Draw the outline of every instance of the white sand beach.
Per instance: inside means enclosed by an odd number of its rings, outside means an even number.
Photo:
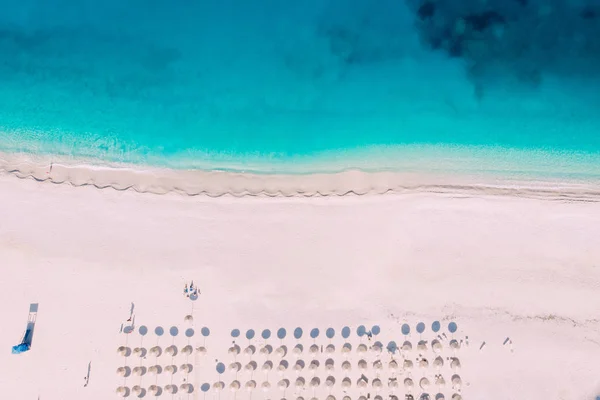
[[[158,399],[298,399],[388,398],[428,393],[431,399],[450,399],[458,393],[464,399],[535,399],[594,400],[600,393],[600,205],[595,194],[579,188],[576,196],[546,187],[542,192],[550,195],[523,195],[517,190],[406,190],[384,195],[298,198],[186,196],[173,192],[162,195],[38,181],[0,174],[0,299],[4,324],[0,332],[0,386],[3,398],[53,400],[73,399],[102,400],[117,398],[117,387],[125,387],[129,398],[154,398],[152,390],[160,387]],[[9,354],[24,333],[31,303],[39,304],[31,350],[22,354]],[[196,302],[183,296],[183,286],[192,280],[201,290]],[[412,349],[387,350],[390,341],[411,343]],[[371,340],[355,333],[362,324],[375,335]],[[116,353],[121,345],[133,352],[127,358]],[[301,340],[291,336],[297,326],[304,330]],[[233,341],[240,346],[241,354],[229,353]],[[257,331],[252,341],[244,338],[248,328]],[[454,321],[459,329],[452,335],[446,326]],[[340,336],[344,326],[352,328],[348,339]],[[421,335],[414,330],[420,321],[427,327]],[[280,327],[287,329],[285,339],[275,337]],[[171,345],[177,346],[177,356],[165,354]],[[303,370],[294,370],[298,359],[307,363]],[[308,332],[318,327],[320,335],[312,340]],[[441,331],[433,333],[432,322],[440,321]],[[179,370],[171,375],[164,369],[175,364]],[[336,330],[333,339],[325,337],[328,327]],[[227,368],[220,376],[216,370],[219,361]],[[242,370],[232,373],[230,365],[239,362]],[[149,351],[157,345],[163,354],[159,357]],[[164,370],[158,375],[150,371],[155,364]],[[240,338],[231,338],[233,328],[241,330]],[[273,334],[266,340],[260,336],[266,328]],[[185,345],[192,345],[192,355],[183,354]],[[345,342],[353,346],[349,354],[342,351]],[[262,368],[269,360],[274,364],[271,372]],[[301,354],[291,351],[298,344],[304,345]],[[314,359],[320,362],[315,370],[307,367]],[[244,352],[249,345],[257,348],[253,355]],[[402,324],[408,324],[411,333],[403,335]],[[246,388],[251,381],[257,382],[254,391]],[[133,323],[133,333],[122,333]],[[133,302],[133,320],[127,322]],[[171,336],[171,327],[177,327],[177,336]],[[438,355],[444,365],[434,365]],[[286,345],[286,354],[276,352]],[[441,341],[436,353],[434,340]],[[156,327],[165,329],[158,337]],[[384,345],[378,353],[377,340]],[[369,351],[360,353],[362,343]],[[263,382],[272,386],[264,392]]]

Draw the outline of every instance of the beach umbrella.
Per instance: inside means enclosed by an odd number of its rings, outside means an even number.
[[[267,361],[263,364],[262,369],[264,371],[268,371],[272,370],[273,366],[273,364],[271,360]]]
[[[256,382],[253,380],[249,380],[251,381],[246,382],[245,386],[248,391],[251,391],[255,389],[256,387]]]
[[[320,378],[318,377],[313,377],[310,382],[310,386],[313,387],[318,387],[320,384]]]
[[[347,361],[344,361],[342,364],[342,369],[345,371],[350,371],[351,369],[351,363]]]
[[[331,395],[328,395],[326,399],[327,400],[336,400],[335,396]]]
[[[260,354],[266,355],[270,355],[272,353],[273,349],[271,345],[266,345],[262,347],[260,351]]]
[[[164,387],[164,392],[171,394],[175,394],[178,392],[178,388],[177,386],[172,384],[169,384]]]
[[[377,360],[373,362],[373,368],[377,370],[381,370],[382,368],[382,362],[379,360]]]
[[[455,339],[454,339],[450,341],[450,347],[455,350],[461,349],[460,348],[460,343]]]
[[[325,349],[326,353],[331,354],[335,352],[335,346],[332,344],[328,344]]]
[[[193,368],[192,364],[188,363],[185,363],[180,366],[181,371],[185,373],[191,373],[193,369]]]
[[[145,348],[141,347],[138,347],[133,350],[133,354],[138,357],[141,358],[145,357],[147,353],[147,351]]]
[[[334,360],[332,358],[328,358],[325,362],[325,367],[327,371],[333,371],[334,369]]]
[[[305,399],[301,396],[299,396],[299,398],[298,396],[296,400],[303,400]]]
[[[345,377],[342,381],[341,386],[343,387],[341,388],[347,389],[351,387],[351,379],[347,377]]]
[[[233,380],[229,386],[231,391],[235,392],[239,390],[241,386],[240,382],[238,380]]]
[[[182,392],[190,394],[191,393],[193,393],[194,389],[193,385],[189,383],[183,383],[185,384],[181,384],[180,387],[179,387]]]
[[[437,393],[439,394],[436,394],[435,399],[436,400],[445,400],[445,396],[441,393]]]
[[[168,365],[164,368],[165,372],[172,374],[170,375],[172,375],[176,373],[177,371],[177,366],[175,365]]]
[[[383,346],[382,345],[380,342],[376,342],[371,348],[371,351],[374,353],[381,353],[382,351]]]
[[[279,361],[278,370],[279,372],[283,372],[286,371],[289,365],[288,361],[284,360]]]
[[[313,356],[316,356],[319,352],[319,346],[315,344],[314,344],[310,346],[309,351]]]
[[[398,365],[397,361],[393,360],[391,360],[388,365],[388,368],[393,371],[397,370],[398,366]]]
[[[239,355],[241,350],[240,346],[236,344],[234,345],[228,349],[228,353],[232,355]]]
[[[193,352],[193,347],[190,345],[185,345],[181,351],[181,353],[188,356],[192,354]]]
[[[117,353],[122,356],[127,357],[130,355],[131,355],[131,349],[128,347],[124,346],[120,346],[117,350]]]
[[[136,366],[138,367],[134,367],[132,372],[133,372],[134,375],[141,376],[145,375],[147,370],[146,367],[142,366]]]
[[[364,395],[360,395],[362,396],[359,396],[358,400],[367,400],[367,399]]]
[[[351,400],[351,397],[349,396],[345,396],[341,399],[344,400]]]
[[[121,397],[128,397],[130,393],[130,389],[128,387],[124,386],[121,386],[116,389],[116,394]]]
[[[162,354],[162,348],[159,346],[155,346],[151,348],[149,352],[151,356],[158,357],[160,357]]]
[[[230,364],[229,367],[230,372],[231,372],[235,373],[240,371],[241,369],[241,363],[237,362],[234,362]]]
[[[443,347],[440,341],[436,339],[432,341],[432,348],[434,352],[439,353],[443,350]]]
[[[285,357],[287,354],[287,347],[288,346],[282,345],[278,347],[276,351],[276,354],[281,357]]]
[[[178,354],[178,350],[176,346],[175,345],[171,345],[165,349],[165,353],[170,356],[173,357],[177,355]]]
[[[411,360],[405,359],[403,363],[403,368],[406,370],[411,370],[413,367],[413,362]]]
[[[295,382],[295,386],[299,388],[301,388],[305,386],[305,379],[302,377],[298,377]]]
[[[317,369],[318,368],[320,364],[318,360],[312,360],[309,365],[309,370],[313,370],[313,371]]]
[[[325,383],[327,387],[333,387],[335,384],[336,379],[332,376],[328,376],[326,379]]]
[[[372,384],[373,388],[377,389],[375,390],[380,390],[383,386],[382,382],[379,378],[375,378],[374,380],[373,378]]]
[[[421,340],[418,342],[417,349],[420,351],[427,351],[427,341],[423,340]]]
[[[253,355],[255,353],[256,349],[254,345],[250,345],[246,347],[244,351],[246,355]]]
[[[251,361],[246,364],[245,369],[248,371],[255,371],[257,367],[257,363],[255,361]]]
[[[408,378],[404,379],[404,386],[408,389],[412,388],[414,385],[413,380],[411,378]]]
[[[428,360],[424,358],[422,358],[419,362],[419,367],[423,368],[427,368],[429,365]]]
[[[193,321],[193,316],[191,315],[186,315],[184,318],[184,322],[192,323]]]
[[[357,386],[360,388],[365,388],[367,385],[367,381],[362,377],[360,378],[359,378],[357,382]]]
[[[367,368],[367,362],[363,359],[362,359],[358,361],[358,366],[360,370],[366,370]]]
[[[142,388],[138,385],[137,385],[132,388],[132,393],[138,397],[143,397],[145,394],[145,389]]]
[[[460,394],[456,393],[452,395],[452,400],[462,400],[462,396]]]
[[[268,381],[264,381],[261,385],[261,387],[264,392],[268,392],[270,390],[271,386],[271,385]]]
[[[156,385],[151,385],[148,389],[148,393],[153,396],[157,397],[161,395],[162,393],[162,388]]]
[[[148,372],[154,375],[158,375],[162,373],[162,367],[159,365],[154,365],[150,367],[149,366]]]
[[[121,367],[117,368],[116,372],[118,376],[123,377],[127,377],[131,374],[131,370],[130,367],[126,366],[125,367]]]
[[[360,344],[357,348],[357,352],[360,353],[365,353],[367,350],[367,346],[364,344]]]
[[[303,360],[297,360],[294,366],[294,369],[297,371],[301,371],[305,366],[305,364]]]
[[[220,381],[213,383],[213,389],[217,391],[220,391],[224,389],[225,387],[225,386],[224,382]]]
[[[430,383],[428,379],[426,377],[422,377],[419,383],[421,389],[425,390],[429,387]]]
[[[439,356],[434,359],[433,364],[436,368],[440,368],[443,367],[443,358]]]
[[[207,349],[205,347],[201,346],[196,348],[196,351],[199,355],[204,356],[207,354]]]
[[[438,375],[436,378],[435,384],[440,387],[444,387],[446,382],[445,381],[442,375]]]
[[[390,378],[388,381],[388,387],[394,389],[398,387],[398,383],[396,378]]]
[[[290,383],[288,379],[283,379],[278,382],[278,386],[280,390],[284,390],[288,388]]]
[[[459,375],[453,375],[451,379],[452,383],[452,388],[455,390],[460,390],[461,384],[462,386],[462,381]]]
[[[459,359],[455,357],[453,357],[452,359],[451,357],[451,361],[450,365],[453,370],[460,368],[461,366]]]
[[[382,396],[378,395],[377,394],[374,398],[374,400],[383,400]]]
[[[405,351],[411,351],[412,349],[412,345],[409,341],[405,341],[402,346],[402,350]]]

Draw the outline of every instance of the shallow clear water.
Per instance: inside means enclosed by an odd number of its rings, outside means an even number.
[[[0,31],[0,150],[50,153],[123,162],[161,164],[184,167],[242,164],[249,159],[282,162],[308,156],[338,158],[363,149],[412,145],[459,146],[467,150],[472,146],[500,149],[544,149],[569,154],[600,152],[600,88],[596,75],[561,70],[541,71],[542,80],[527,83],[503,72],[472,78],[464,58],[450,58],[445,52],[432,50],[417,33],[415,13],[397,0],[312,0],[299,2],[223,0],[202,2],[54,0],[3,1]],[[526,162],[521,152],[512,162]]]

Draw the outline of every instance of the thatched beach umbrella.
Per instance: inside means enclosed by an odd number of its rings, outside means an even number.
[[[303,353],[303,345],[301,344],[296,344],[293,349],[293,353],[298,357]]]
[[[325,385],[328,387],[332,387],[334,386],[336,381],[334,377],[333,376],[329,376],[326,378]]]
[[[287,360],[281,360],[277,368],[280,373],[282,373],[288,369],[289,364]]]
[[[281,357],[285,357],[287,354],[287,346],[283,345],[280,345],[276,350],[276,354]]]
[[[452,383],[452,388],[455,390],[460,390],[462,383],[462,381],[459,375],[453,375],[451,379]]]
[[[332,358],[328,358],[325,362],[325,369],[328,371],[333,371],[334,369],[334,360]]]
[[[130,393],[130,389],[128,387],[124,386],[121,386],[116,389],[116,394],[121,397],[128,397]]]
[[[335,353],[335,346],[332,344],[328,344],[325,349],[326,353],[331,354]]]
[[[213,389],[217,391],[220,391],[224,389],[225,387],[225,386],[224,382],[220,381],[213,383]]]
[[[266,355],[270,355],[272,353],[273,349],[271,345],[266,345],[262,347],[260,351],[260,354]]]
[[[162,367],[159,365],[154,365],[150,367],[149,366],[148,372],[154,375],[158,375],[162,373]]]
[[[133,374],[138,376],[142,376],[146,374],[147,370],[145,366],[138,366],[133,368]]]
[[[164,387],[164,392],[171,394],[175,394],[178,392],[178,388],[177,386],[172,384],[169,384]]]
[[[124,346],[120,346],[117,350],[117,353],[122,356],[127,357],[131,355],[131,349],[128,347]]]
[[[462,400],[462,396],[460,394],[456,393],[452,395],[452,400]]]
[[[439,353],[443,350],[443,347],[440,341],[436,339],[432,341],[432,348],[434,352]]]
[[[229,367],[230,372],[235,373],[239,372],[241,369],[241,363],[237,362],[234,362],[230,364]]]
[[[371,351],[374,353],[381,353],[382,351],[382,345],[379,341],[372,346],[371,347]]]
[[[327,400],[336,400],[335,396],[331,395],[328,395],[326,399]]]
[[[269,360],[266,360],[262,367],[263,372],[264,371],[268,371],[272,370],[273,366],[273,362]]]
[[[344,400],[351,400],[351,397],[349,396],[345,396],[341,399]]]
[[[367,346],[364,344],[360,344],[357,348],[357,352],[359,353],[363,353],[367,352]]]
[[[406,370],[411,370],[413,367],[413,362],[411,360],[405,359],[403,363],[403,368]]]
[[[313,377],[310,382],[310,386],[315,388],[319,386],[321,382],[319,377]]]
[[[294,370],[299,371],[300,371],[305,368],[305,364],[303,360],[299,359],[300,360],[297,360],[294,366]]]
[[[404,351],[410,351],[412,350],[412,346],[411,342],[407,341],[406,340],[403,344],[401,349]]]
[[[205,347],[201,346],[196,348],[196,352],[201,356],[205,356],[207,353],[207,349]]]
[[[453,357],[452,356],[450,365],[453,370],[459,369],[461,366],[459,359],[455,357]]]
[[[398,388],[398,382],[396,378],[390,378],[388,381],[388,387],[392,389],[392,390]]]
[[[147,353],[147,352],[146,348],[140,347],[138,347],[133,350],[133,354],[138,357],[141,358],[145,357]]]
[[[255,389],[256,387],[256,382],[253,380],[249,380],[251,381],[246,382],[245,386],[248,391],[251,391]]]
[[[295,382],[295,386],[299,388],[303,388],[305,385],[305,378],[301,377],[298,377]]]
[[[281,379],[278,383],[278,387],[280,390],[284,390],[288,388],[290,383],[288,379]]]
[[[426,351],[428,350],[427,341],[423,340],[421,340],[418,342],[417,349],[420,351]]]
[[[253,355],[255,353],[256,349],[254,345],[250,345],[246,347],[244,351],[246,355]]]
[[[360,378],[359,378],[357,382],[357,386],[360,388],[365,388],[367,386],[368,382],[362,377]]]
[[[241,351],[241,349],[239,345],[236,344],[234,345],[228,349],[228,353],[235,356],[235,355],[239,355]]]
[[[145,394],[145,389],[138,385],[137,385],[132,388],[132,393],[138,397],[143,397]]]
[[[435,400],[445,400],[445,398],[444,394],[440,393],[439,393],[435,395]]]
[[[454,339],[450,341],[450,347],[455,350],[461,349],[460,348],[460,343],[455,339]]]
[[[419,384],[422,390],[423,388],[424,392],[429,387],[430,383],[428,379],[426,377],[422,377],[419,383]]]
[[[193,316],[191,315],[186,315],[184,318],[184,322],[192,323],[193,321]]]
[[[162,393],[162,388],[159,386],[155,385],[151,385],[148,389],[148,393],[153,396],[157,397],[161,395]]]
[[[423,358],[419,361],[419,367],[423,368],[427,368],[429,365],[429,363],[427,359]]]
[[[254,361],[250,361],[245,365],[245,369],[248,371],[255,371],[257,367],[257,363]]]
[[[436,378],[435,384],[439,387],[445,387],[446,382],[442,375],[438,375]]]
[[[236,392],[241,388],[241,385],[239,381],[237,380],[235,380],[231,382],[229,386],[231,391]]]
[[[126,366],[122,367],[117,368],[116,372],[118,376],[123,377],[128,377],[131,373],[131,371],[130,367]]]
[[[382,364],[381,360],[377,360],[373,362],[373,368],[376,370],[381,370],[382,368]]]
[[[351,371],[351,363],[348,361],[344,361],[342,364],[342,369],[345,371]]]
[[[193,368],[192,364],[188,363],[185,363],[180,366],[181,371],[185,373],[191,373],[193,369]]]
[[[271,386],[271,385],[268,381],[264,381],[261,385],[261,387],[264,392],[268,392],[270,390]]]
[[[176,373],[177,371],[177,366],[175,365],[167,365],[164,369],[164,371],[172,375]]]
[[[342,353],[346,354],[346,355],[351,352],[352,348],[352,345],[349,343],[344,343],[343,347],[342,348]]]
[[[149,352],[151,356],[158,357],[160,357],[162,354],[162,348],[159,346],[155,346],[151,348]]]
[[[341,384],[342,388],[347,389],[351,387],[351,379],[347,377],[346,377],[342,380]]]
[[[382,381],[378,378],[374,378],[372,382],[372,387],[376,390],[378,391],[379,390],[383,387]]]
[[[404,385],[407,389],[411,389],[414,385],[414,383],[412,379],[411,378],[407,378],[405,379],[404,380]]]
[[[358,361],[358,368],[361,370],[366,370],[367,368],[367,364],[366,360],[362,359]]]
[[[433,366],[439,369],[439,368],[443,367],[444,361],[443,363],[443,358],[440,356],[439,356],[435,358],[433,362]]]
[[[318,360],[312,360],[309,365],[309,370],[317,370],[320,364]]]
[[[166,354],[172,357],[176,356],[178,354],[178,350],[176,346],[175,345],[171,345],[165,349],[165,354]]]
[[[182,392],[190,394],[191,393],[193,393],[194,389],[193,385],[189,383],[182,383],[179,388]]]
[[[397,370],[398,368],[398,364],[396,360],[391,360],[388,365],[388,368],[393,371]]]
[[[319,352],[319,346],[315,344],[314,344],[310,346],[309,351],[313,356],[313,357],[317,355]]]
[[[190,355],[193,353],[193,347],[190,345],[185,345],[181,351],[182,354],[185,355],[189,356]]]

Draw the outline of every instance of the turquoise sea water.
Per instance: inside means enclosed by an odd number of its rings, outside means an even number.
[[[48,154],[123,162],[206,168],[233,165],[243,168],[246,159],[283,163],[302,157],[371,157],[365,148],[460,148],[467,153],[471,147],[497,149],[488,156],[511,150],[547,150],[555,154],[592,155],[600,154],[600,73],[594,73],[594,60],[581,58],[551,70],[536,70],[535,80],[510,73],[511,64],[491,61],[484,65],[499,65],[474,78],[471,58],[455,57],[428,44],[419,30],[413,0],[308,0],[300,2],[223,0],[217,1],[159,1],[25,0],[18,2],[1,1],[4,10],[0,17],[0,151]],[[526,153],[519,152],[513,163],[526,162]],[[559,48],[544,47],[555,59]]]

